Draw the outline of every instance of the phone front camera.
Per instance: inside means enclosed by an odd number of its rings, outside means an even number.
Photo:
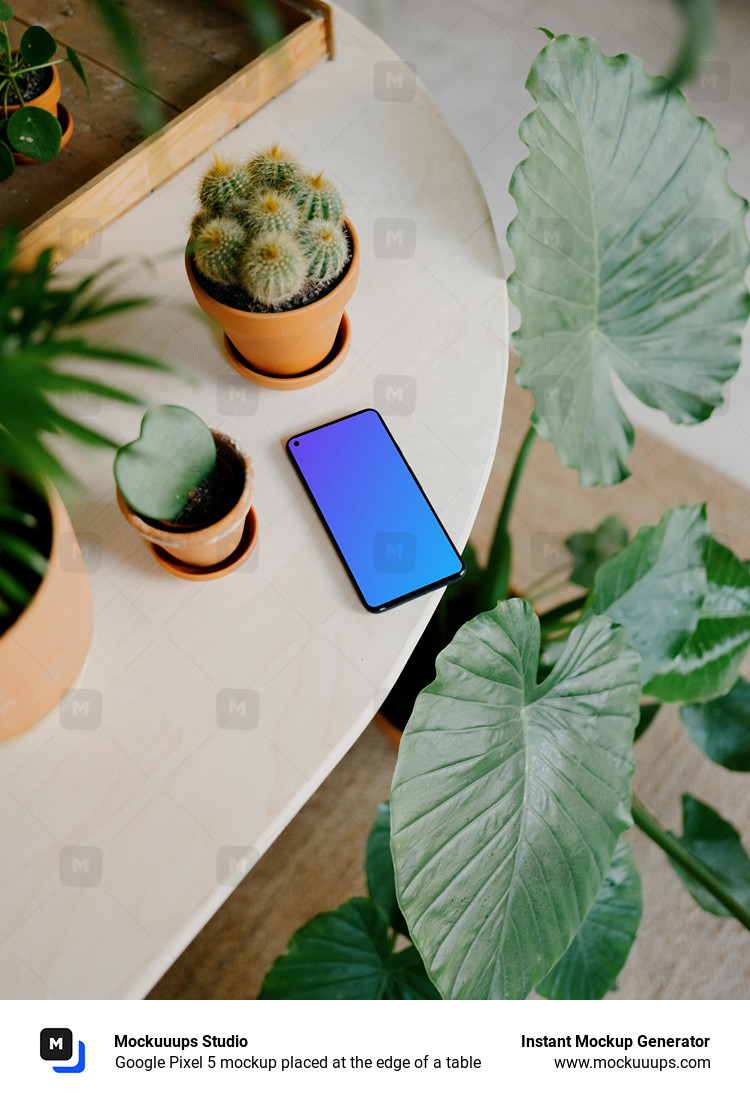
[[[294,446],[299,446],[299,441],[297,440],[294,441]]]

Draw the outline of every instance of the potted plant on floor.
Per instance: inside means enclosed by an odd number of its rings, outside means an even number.
[[[4,0],[0,0],[0,181],[7,179],[14,171],[16,163],[32,163],[52,160],[71,137],[74,122],[68,110],[60,104],[61,85],[57,67],[64,59],[54,59],[58,47],[52,35],[42,26],[29,26],[22,35],[18,50],[12,50],[7,24],[13,17],[13,10]],[[66,47],[67,59],[88,90],[86,75],[78,54],[70,47]]]
[[[87,335],[87,327],[102,318],[147,304],[148,299],[114,297],[102,271],[67,286],[51,270],[51,251],[41,252],[33,269],[22,270],[16,265],[17,234],[7,226],[0,237],[0,377],[3,397],[0,412],[0,741],[23,732],[51,711],[78,677],[89,649],[93,627],[93,608],[89,583],[69,517],[53,484],[72,480],[49,444],[50,435],[94,445],[114,445],[113,441],[57,402],[88,397],[138,404],[138,397],[69,367],[70,360],[93,360],[144,368],[168,369],[156,359],[93,341]]]
[[[201,209],[194,219],[186,255],[187,276],[200,307],[223,327],[225,348],[234,369],[260,385],[284,389],[301,388],[329,376],[342,362],[348,350],[350,333],[345,307],[356,285],[359,266],[358,240],[353,226],[344,216],[343,200],[336,186],[322,174],[310,175],[295,157],[275,145],[240,165],[216,161],[200,184]]]
[[[437,658],[437,678],[419,693],[400,746],[391,795],[391,836],[396,899],[431,980],[443,998],[523,998],[534,990],[550,998],[601,998],[614,986],[639,929],[641,878],[623,831],[633,823],[663,849],[698,905],[750,928],[750,859],[733,824],[687,792],[683,797],[683,836],[670,833],[632,794],[633,740],[646,732],[660,706],[679,702],[690,736],[722,767],[748,771],[749,689],[738,673],[750,641],[750,570],[709,531],[704,504],[669,508],[657,525],[643,527],[631,541],[616,520],[567,540],[581,594],[538,617],[531,602],[511,593],[509,521],[526,459],[538,433],[553,442],[562,461],[578,470],[584,486],[622,481],[634,435],[609,381],[612,370],[642,399],[685,424],[706,419],[721,400],[721,386],[738,370],[741,335],[750,307],[744,280],[750,256],[745,225],[747,206],[727,185],[725,152],[717,146],[710,125],[694,117],[681,93],[650,77],[635,57],[606,58],[592,40],[562,36],[550,42],[533,65],[527,86],[539,105],[520,128],[529,153],[510,183],[519,212],[508,233],[517,264],[509,286],[521,313],[519,382],[534,392],[537,406],[514,466],[486,567],[469,555],[467,579],[442,601],[441,614],[468,618]],[[333,933],[347,942],[350,930],[340,921]]]
[[[194,580],[217,578],[237,568],[251,553],[257,537],[257,522],[251,502],[254,481],[251,460],[234,441],[220,431],[211,431],[197,415],[179,406],[165,405],[149,410],[143,418],[139,439],[119,448],[114,465],[118,505],[127,520],[150,545],[156,559],[167,571]]]

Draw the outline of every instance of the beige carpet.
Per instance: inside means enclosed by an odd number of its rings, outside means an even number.
[[[255,998],[269,964],[284,948],[293,931],[313,915],[365,890],[363,863],[365,840],[378,802],[387,798],[396,755],[376,729],[369,726],[353,749],[149,995],[155,998]],[[563,539],[571,530],[595,527],[606,516],[617,511],[633,534],[642,523],[655,523],[668,506],[707,500],[712,528],[740,557],[750,558],[750,493],[640,432],[630,468],[633,476],[615,489],[580,489],[575,472],[561,468],[550,445],[537,441],[527,468],[514,519],[514,581],[522,589],[564,557]],[[644,882],[644,913],[639,936],[613,996],[627,999],[750,998],[750,935],[734,921],[714,918],[696,907],[660,851],[634,829],[631,837]],[[680,829],[680,794],[687,791],[712,805],[738,828],[750,848],[750,777],[726,772],[703,757],[683,731],[676,707],[665,707],[637,748],[638,767],[634,788],[641,799],[670,829]],[[532,400],[510,382],[498,455],[474,534],[475,545],[485,552],[512,461],[526,427]],[[564,589],[553,602],[566,597]]]

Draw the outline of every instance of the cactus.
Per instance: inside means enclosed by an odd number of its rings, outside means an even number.
[[[339,192],[333,183],[321,173],[315,176],[305,175],[293,188],[292,192],[304,220],[321,219],[337,223],[342,220],[344,208],[343,201]]]
[[[243,167],[229,162],[225,162],[216,156],[214,164],[204,176],[199,189],[199,199],[205,212],[213,215],[220,216],[228,212],[228,208],[234,201],[247,198],[250,193],[250,185],[247,173]]]
[[[209,219],[209,215],[202,209],[196,214],[195,214],[191,222],[191,240],[195,239],[201,229]]]
[[[195,270],[208,279],[245,292],[251,302],[239,297],[240,308],[294,307],[319,297],[326,286],[343,272],[350,255],[350,241],[343,224],[343,201],[337,187],[321,173],[315,176],[307,174],[295,157],[275,144],[256,155],[243,166],[217,159],[204,177],[200,187],[201,210],[191,221],[191,248]]]
[[[256,189],[264,189],[268,188],[281,189],[288,188],[301,178],[303,173],[302,167],[296,158],[285,150],[275,144],[269,148],[262,151],[251,159],[246,166],[246,170],[251,186]]]
[[[193,234],[193,255],[195,264],[199,271],[208,278],[222,284],[231,284],[237,281],[238,266],[246,245],[246,233],[242,225],[234,219],[222,217],[205,220]],[[201,217],[197,215],[194,223]]]
[[[269,232],[274,233],[282,232],[294,234],[300,223],[299,211],[293,199],[278,190],[268,188],[260,190],[252,195],[245,205],[242,216],[243,223],[251,237]]]
[[[241,265],[241,282],[247,293],[264,305],[278,305],[293,297],[304,287],[307,271],[307,261],[299,243],[295,237],[287,233],[263,233],[250,241],[243,255]]]
[[[308,277],[325,282],[333,280],[343,269],[349,254],[348,240],[340,224],[318,219],[303,223],[300,233],[300,242],[308,263]]]

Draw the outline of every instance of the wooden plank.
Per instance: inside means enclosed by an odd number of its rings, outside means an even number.
[[[49,165],[34,165],[17,172],[3,191],[3,221],[14,220],[27,227],[22,238],[19,261],[31,264],[41,248],[53,247],[56,263],[81,248],[87,240],[168,179],[330,53],[332,14],[327,5],[311,0],[304,5],[291,4],[285,21],[298,25],[278,44],[215,86],[217,65],[209,39],[200,39],[208,63],[203,71],[210,90],[177,115],[175,106],[165,107],[170,120],[152,141],[140,142],[124,92],[128,89],[121,75],[98,62],[87,63],[91,81],[99,88],[109,87],[115,104],[110,125],[87,124],[83,91],[64,92],[76,119],[80,107],[84,124],[75,132],[71,146]],[[97,48],[99,29],[88,25],[89,49]],[[47,24],[60,42],[65,41],[49,18]],[[74,155],[84,146],[87,150],[87,161]],[[169,93],[176,101],[184,98],[181,89]],[[220,4],[191,0],[217,10]],[[65,196],[50,207],[51,196]],[[237,19],[230,12],[222,12],[226,18]],[[124,139],[125,151],[116,144]],[[40,1],[31,0],[30,9]]]
[[[301,26],[278,45],[264,54],[165,126],[155,140],[141,144],[34,223],[23,235],[19,251],[19,262],[31,264],[41,248],[53,247],[56,263],[76,251],[94,234],[111,223],[212,145],[217,140],[294,82],[326,55],[327,33],[324,19],[317,19]]]

